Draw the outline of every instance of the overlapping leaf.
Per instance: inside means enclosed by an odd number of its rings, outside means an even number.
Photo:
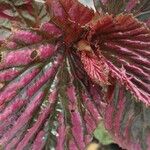
[[[95,7],[98,11],[101,10],[104,12],[107,12],[111,14],[118,14],[124,12],[133,12],[134,14],[138,14],[144,12],[149,11],[149,1],[147,0],[139,0],[141,1],[135,0],[119,0],[121,1],[113,0],[93,0],[95,5]]]
[[[94,16],[94,12],[81,4],[76,0],[49,0],[41,2],[31,1],[2,1],[0,15],[8,24],[5,29],[4,22],[0,23],[3,34],[1,34],[2,43],[0,51],[0,142],[2,147],[7,150],[12,149],[50,149],[54,148],[59,150],[64,149],[82,150],[90,140],[92,132],[98,123],[101,115],[105,114],[106,126],[118,143],[123,147],[130,149],[148,149],[149,131],[148,117],[147,113],[150,109],[145,107],[150,105],[150,93],[149,89],[150,81],[149,61],[150,57],[149,49],[150,43],[150,33],[149,29],[145,24],[138,21],[131,15],[117,14],[121,12],[133,12],[139,19],[141,12],[149,11],[149,6],[145,7],[148,1],[141,1],[141,5],[137,4],[136,1],[97,1],[102,11]],[[127,110],[127,108],[130,103],[134,106]],[[136,130],[130,133],[131,128]],[[133,7],[136,7],[136,11],[133,11]],[[141,101],[136,103],[135,99]],[[82,41],[88,44],[83,45]],[[8,32],[3,31],[8,28]],[[139,121],[142,126],[138,126]],[[110,13],[105,15],[106,11]],[[144,120],[140,118],[144,116]],[[143,120],[145,124],[141,123]]]
[[[116,0],[93,0],[95,5],[95,7],[98,12],[103,13],[103,12],[116,15],[120,13],[134,13],[132,14],[136,16],[134,17],[136,17],[140,20],[146,22],[149,26],[150,10],[150,1],[148,0],[118,0],[120,1]]]
[[[142,102],[136,102],[129,90],[126,90],[122,85],[116,84],[115,86],[111,88],[111,92],[113,88],[114,89],[110,98],[110,102],[106,109],[105,114],[105,126],[114,138],[115,140],[122,148],[132,150],[148,150],[150,147],[149,143],[150,131],[149,111],[150,111],[149,107],[145,107]]]
[[[1,54],[0,65],[0,81],[1,85],[0,94],[0,141],[1,147],[7,150],[17,149],[15,150],[28,149],[50,149],[54,148],[59,150],[64,149],[84,149],[91,139],[93,130],[95,129],[100,119],[100,113],[101,101],[98,100],[101,96],[98,91],[102,89],[91,81],[90,81],[84,70],[79,57],[74,52],[73,47],[67,48],[63,40],[64,36],[64,28],[61,29],[51,22],[42,22],[37,26],[30,26],[21,27],[17,25],[11,29],[11,35],[2,43],[0,54]],[[72,9],[71,17],[73,26],[78,28],[80,31],[80,26],[88,21],[90,12],[87,8],[76,2],[72,1],[71,5]],[[82,11],[86,10],[87,14],[79,20],[72,20],[76,17],[72,14],[78,9]],[[67,15],[66,23],[69,22],[69,19]],[[34,22],[38,23],[37,20]]]
[[[65,37],[64,41],[69,45],[72,44],[73,41],[77,41],[77,38],[82,36],[82,33],[83,35],[85,29],[84,29],[80,27],[84,25],[87,23],[91,20],[94,15],[94,12],[86,7],[82,7],[82,3],[81,5],[77,0],[47,0],[47,3],[51,11],[50,11],[53,17],[52,16],[52,20],[59,26],[61,26],[62,29],[65,33]],[[75,32],[76,34],[73,33]],[[79,13],[76,13],[77,12]]]
[[[27,55],[29,52],[24,50],[26,47],[16,50],[11,51],[5,56],[8,56],[4,59],[7,63],[7,58],[10,58],[13,53],[15,54],[13,62],[5,66],[1,63],[1,67],[5,70],[10,67],[13,67],[11,71],[9,68],[10,73],[19,67],[23,70],[12,76],[12,79],[1,89],[0,94],[1,111],[0,118],[1,122],[0,129],[0,133],[1,137],[0,142],[5,149],[36,149],[36,147],[50,149],[54,147],[57,149],[65,149],[65,147],[72,149],[84,149],[86,144],[90,141],[92,132],[98,123],[100,118],[99,112],[101,104],[98,100],[98,107],[96,102],[92,101],[96,95],[97,91],[96,87],[93,87],[93,83],[88,83],[88,77],[86,85],[88,89],[85,87],[81,81],[87,74],[83,74],[79,71],[78,75],[74,75],[70,65],[72,65],[73,56],[64,55],[65,50],[63,46],[59,47],[46,44],[41,46],[42,53],[38,52],[37,60],[33,61],[25,62],[24,58],[29,59]],[[27,57],[20,57],[17,52],[21,52],[22,55]],[[5,75],[4,74],[0,76],[4,79]],[[40,49],[40,47],[36,45],[36,49]],[[91,94],[96,91],[95,95]],[[28,55],[32,56],[32,52]],[[79,73],[81,76],[79,81]],[[30,45],[30,52],[32,49]],[[38,143],[40,140],[40,146]]]
[[[144,23],[138,22],[138,20],[134,19],[132,15],[128,14],[126,15],[122,14],[115,17],[110,16],[112,15],[107,15],[103,17],[98,21],[94,23],[95,25],[91,25],[92,29],[91,33],[89,37],[91,43],[95,52],[100,51],[105,57],[111,73],[112,78],[110,79],[111,85],[108,89],[107,94],[107,99],[109,103],[105,112],[105,124],[107,128],[113,136],[117,143],[121,145],[124,149],[137,149],[142,150],[149,149],[149,127],[148,114],[149,108],[145,108],[147,107],[141,103],[135,101],[141,99],[142,102],[149,106],[150,94],[150,73],[149,71],[150,51],[149,47],[150,31],[148,27],[146,27]],[[142,8],[144,1],[137,5],[137,7]],[[143,9],[149,9],[149,4],[147,7],[143,7]],[[107,8],[107,6],[104,7]]]
[[[45,22],[50,20],[50,16],[48,12],[46,11],[46,7],[44,3],[37,2],[28,0],[22,1],[17,1],[3,0],[1,1],[0,2],[0,19],[0,41],[2,41],[11,34],[11,29],[14,27],[12,26],[30,27],[39,27],[41,23]]]
[[[146,105],[150,105],[150,74],[149,70],[150,64],[149,65],[150,55],[150,48],[149,50],[150,43],[149,38],[150,40],[150,31],[143,23],[139,22],[130,15],[123,15],[121,14],[114,18],[112,16],[108,15],[107,15],[100,19],[100,21],[96,22],[95,25],[91,25],[92,30],[91,31],[88,38],[89,38],[91,43],[93,44],[95,43],[96,48],[105,56],[107,64],[110,68],[111,76],[115,76],[117,80],[119,80],[120,83],[125,85],[134,95],[137,99],[143,101]]]

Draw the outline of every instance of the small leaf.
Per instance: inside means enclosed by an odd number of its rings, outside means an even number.
[[[104,60],[103,61],[103,57],[99,54],[97,57],[92,51],[92,48],[88,44],[87,42],[82,40],[78,42],[78,50],[80,51],[81,59],[82,62],[84,66],[84,68],[91,79],[102,86],[108,85],[109,84],[108,80],[108,76],[109,72],[108,67]]]
[[[107,130],[105,129],[104,124],[102,121],[98,126],[94,132],[94,135],[96,139],[98,139],[101,144],[106,145],[110,144],[114,142],[112,139],[112,138]]]

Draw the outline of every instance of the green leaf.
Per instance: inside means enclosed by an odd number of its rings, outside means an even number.
[[[113,143],[114,143],[114,142],[111,135],[110,134],[105,128],[103,121],[101,121],[96,129],[95,129],[94,133],[93,133],[96,138],[97,139],[98,139],[101,144],[106,145]]]

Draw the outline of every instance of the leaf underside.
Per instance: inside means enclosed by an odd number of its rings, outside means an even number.
[[[149,14],[149,1],[140,1],[141,6],[135,1],[119,1],[111,0],[105,1],[95,0],[95,6],[98,13],[82,5],[76,0],[60,0],[32,1],[16,1],[2,0],[0,3],[0,17],[3,21],[0,21],[0,116],[0,144],[5,150],[40,149],[53,149],[61,150],[65,149],[74,150],[83,150],[91,140],[93,131],[97,126],[102,116],[105,121],[105,126],[112,135],[117,143],[124,148],[132,150],[145,150],[150,148],[149,144],[150,134],[149,127],[150,83],[150,31],[147,25],[138,20],[141,20],[148,24]],[[83,48],[79,43],[84,44]],[[82,39],[86,42],[81,43]]]

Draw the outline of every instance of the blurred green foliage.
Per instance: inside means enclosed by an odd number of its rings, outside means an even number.
[[[114,143],[114,142],[111,136],[105,128],[104,125],[103,121],[102,120],[96,129],[95,129],[94,133],[93,133],[96,139],[98,139],[101,144],[106,145],[113,143]]]

